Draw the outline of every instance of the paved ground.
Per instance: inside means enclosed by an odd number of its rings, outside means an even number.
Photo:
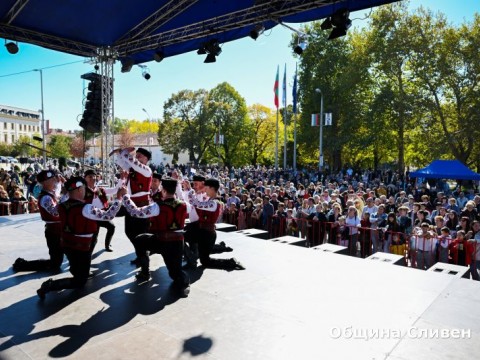
[[[170,289],[170,281],[160,255],[152,256],[153,281],[139,286],[134,279],[135,270],[128,262],[133,256],[131,246],[123,232],[123,218],[114,219],[118,229],[113,241],[114,253],[103,252],[101,239],[97,246],[92,266],[96,274],[84,290],[49,293],[45,301],[40,301],[34,291],[51,275],[44,273],[12,273],[11,264],[19,256],[29,259],[45,257],[47,253],[43,235],[43,225],[36,214],[0,219],[0,359],[35,359],[56,358],[89,359],[215,359],[226,360],[275,359],[437,359],[480,358],[480,289],[478,283],[449,276],[317,251],[311,249],[248,237],[233,233],[219,233],[219,241],[224,240],[235,251],[215,256],[224,257],[236,256],[247,268],[243,271],[197,270],[190,273],[192,283],[190,297],[178,299]],[[466,331],[463,339],[453,339],[451,329]],[[68,264],[65,260],[62,273],[55,277],[68,276]],[[430,331],[430,338],[417,338],[424,332]],[[440,331],[448,332],[449,338],[440,338]],[[102,228],[100,238],[105,236]]]

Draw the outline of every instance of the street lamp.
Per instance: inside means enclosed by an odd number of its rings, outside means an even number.
[[[34,71],[38,71],[40,74],[41,95],[41,105],[42,123],[42,127],[41,125],[42,131],[42,135],[43,161],[43,165],[46,169],[46,144],[45,123],[44,109],[43,86],[43,73],[42,69],[34,69]]]
[[[149,126],[149,133],[148,133],[149,135],[147,136],[147,140],[150,152],[151,152],[150,134],[151,130],[151,117],[147,110],[144,108],[142,108],[142,111],[145,112],[148,118]]]
[[[322,89],[316,88],[315,91],[316,93],[320,93],[321,97],[320,110],[320,122],[319,141],[319,171],[322,171],[323,167],[323,94],[321,90]]]

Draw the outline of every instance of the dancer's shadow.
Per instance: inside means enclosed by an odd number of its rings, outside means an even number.
[[[67,325],[35,333],[35,325],[68,306],[79,299],[125,279],[133,275],[137,271],[130,266],[125,266],[130,254],[123,257],[104,261],[98,265],[97,275],[88,281],[84,289],[48,293],[45,301],[39,301],[37,296],[33,296],[0,310],[0,332],[4,337],[11,336],[10,340],[0,345],[0,352],[14,346],[34,340],[54,335],[61,335],[67,339],[51,350],[49,355],[53,357],[61,357],[70,355],[94,337],[113,330],[126,324],[138,314],[148,315],[156,313],[180,298],[171,286],[172,282],[168,275],[167,269],[163,266],[152,273],[152,278],[150,282],[139,285],[134,280],[123,286],[101,293],[99,298],[109,306],[101,310],[80,325]],[[201,275],[201,271],[194,271],[197,275],[190,273],[191,283],[196,282]]]
[[[59,335],[66,339],[55,347],[47,354],[51,357],[66,357],[73,354],[92,338],[111,331],[127,324],[137,315],[151,315],[160,311],[166,306],[178,300],[179,296],[171,289],[170,282],[163,279],[159,282],[158,278],[164,278],[164,274],[154,273],[152,279],[149,283],[137,284],[135,281],[102,293],[99,297],[107,306],[100,310],[85,321],[78,325],[66,325],[30,334],[20,338],[11,339],[11,343],[19,344],[42,338]],[[57,301],[57,306],[65,305],[65,301]],[[0,351],[11,346],[5,345],[0,346]],[[51,315],[55,311],[48,311],[43,315]]]

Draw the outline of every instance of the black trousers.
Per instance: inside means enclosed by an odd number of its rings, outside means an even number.
[[[61,245],[61,237],[59,232],[53,229],[47,224],[45,227],[45,236],[50,257],[49,259],[44,259],[32,260],[26,261],[17,266],[16,271],[40,271],[51,270],[55,271],[59,270],[63,262],[64,255],[64,251]]]
[[[92,253],[91,251],[81,251],[65,248],[65,253],[68,259],[70,267],[70,273],[74,276],[68,278],[53,280],[49,286],[48,291],[52,291],[66,289],[82,288],[88,280],[90,269]]]
[[[113,222],[111,221],[97,221],[98,228],[102,227],[106,229],[107,233],[105,237],[105,244],[106,248],[110,244],[112,239],[115,232],[115,226]],[[98,238],[98,234],[100,229],[98,229],[98,230],[94,235],[94,239],[97,240]]]
[[[197,228],[194,236],[190,239],[192,243],[197,244],[198,248],[199,258],[201,263],[205,268],[209,268],[229,270],[235,269],[236,265],[236,261],[232,258],[226,259],[221,259],[211,258],[212,251],[214,247],[217,236],[216,231],[212,231],[204,229]]]
[[[182,259],[184,243],[182,240],[176,240],[168,241],[159,239],[157,235],[149,233],[146,233],[139,235],[135,238],[134,243],[137,257],[139,260],[142,271],[149,271],[149,266],[150,260],[147,251],[157,253],[162,255],[170,277],[175,282],[184,286],[189,285],[189,277],[182,269]]]
[[[131,216],[130,214],[126,213],[125,216],[125,232],[128,238],[132,243],[135,247],[135,239],[138,235],[143,234],[148,232],[149,224],[149,218],[136,218]]]

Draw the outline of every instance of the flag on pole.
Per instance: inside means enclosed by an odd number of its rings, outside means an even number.
[[[325,125],[327,126],[331,126],[332,124],[332,113],[326,113],[325,116]]]
[[[293,111],[294,114],[298,113],[297,112],[297,66],[296,68],[293,85],[292,92]]]
[[[311,126],[320,126],[320,114],[312,114],[311,117]]]
[[[285,107],[287,106],[286,95],[286,65],[285,63],[285,68],[284,72],[283,83],[282,103],[283,107]]]
[[[279,108],[279,66],[277,66],[277,70],[276,77],[274,85],[274,103],[277,109]]]

